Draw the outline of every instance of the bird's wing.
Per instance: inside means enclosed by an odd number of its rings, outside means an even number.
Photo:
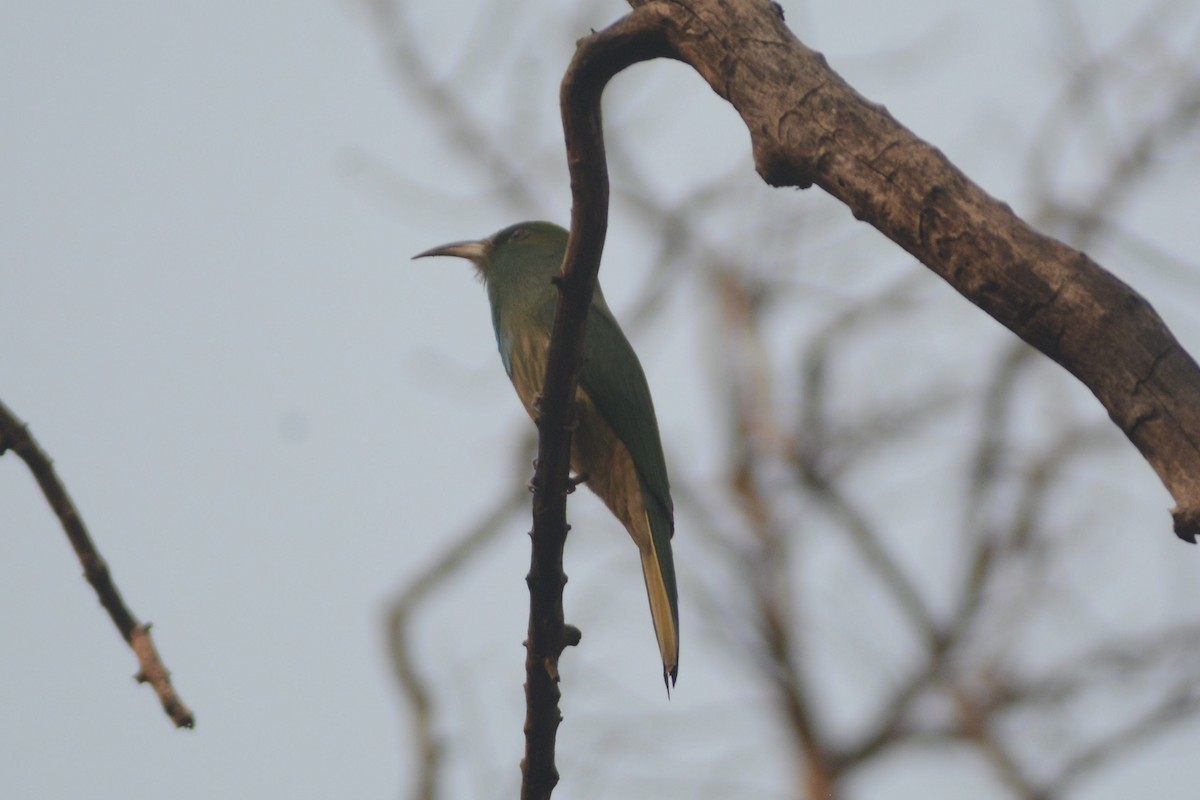
[[[673,508],[664,456],[648,382],[635,353],[597,288],[588,316],[579,385],[628,451],[638,475],[652,538],[652,551],[643,551],[643,565],[664,663],[664,678],[669,676],[673,683],[678,667],[678,600],[671,544],[674,530]],[[555,303],[547,303],[542,315],[547,331],[552,328]],[[670,621],[663,618],[667,610],[655,602],[663,593],[670,613]]]
[[[597,296],[590,309],[584,346],[584,357],[580,377],[580,385],[629,451],[644,488],[658,505],[673,534],[673,511],[666,466],[649,386],[635,352],[601,297]]]
[[[664,682],[669,677],[673,684],[677,674],[679,649],[677,588],[671,545],[674,529],[673,511],[665,461],[649,386],[635,353],[598,291],[589,310],[579,385],[628,450],[638,473],[652,541],[652,551],[642,553],[643,567],[664,666]]]
[[[598,287],[589,311],[579,384],[629,451],[644,486],[658,503],[673,530],[673,510],[665,461],[648,383],[636,354],[607,305]],[[557,297],[556,293],[540,308],[539,321],[548,337],[553,328]]]

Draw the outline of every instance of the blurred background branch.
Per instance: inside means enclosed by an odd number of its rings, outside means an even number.
[[[659,186],[641,126],[653,93],[629,78],[607,109],[616,242],[631,228],[650,240],[619,314],[633,338],[663,336],[663,316],[685,321],[707,416],[685,435],[706,442],[703,449],[664,430],[678,500],[684,625],[689,657],[707,661],[713,677],[687,675],[680,689],[713,696],[707,707],[659,707],[600,668],[579,664],[579,682],[593,680],[596,698],[573,715],[564,756],[576,772],[598,778],[573,791],[607,797],[620,785],[659,795],[710,796],[877,797],[892,770],[920,769],[922,793],[981,797],[1072,798],[1089,782],[1198,719],[1200,640],[1193,608],[1169,597],[1150,615],[1121,612],[1124,594],[1151,592],[1156,567],[1127,569],[1116,549],[1129,539],[1119,469],[1131,452],[1091,397],[1029,347],[990,327],[959,338],[977,314],[894,250],[855,251],[861,228],[820,199],[762,191],[745,153],[679,192]],[[1200,124],[1199,61],[1164,30],[1200,21],[1180,3],[1159,3],[1102,48],[1090,40],[1080,8],[1064,0],[1048,5],[1047,38],[1054,43],[1051,103],[1026,137],[1026,217],[1069,244],[1133,259],[1191,295],[1200,294],[1197,265],[1139,238],[1119,217],[1196,136]],[[613,10],[583,2],[518,32],[509,17],[485,10],[456,60],[425,51],[406,3],[371,0],[368,4],[395,78],[447,132],[445,143],[485,181],[497,219],[552,215],[562,192],[561,154],[553,140],[510,147],[532,93],[553,90],[554,69],[513,57],[489,62],[484,34],[500,26],[529,47],[541,36],[577,37]],[[438,728],[435,697],[454,688],[431,677],[415,692],[403,676],[414,671],[412,630],[393,649],[422,743]],[[473,769],[470,757],[422,744],[414,797],[437,798],[431,772]],[[473,80],[488,70],[504,101],[490,118],[477,111]],[[607,617],[621,613],[602,583],[574,584]],[[446,592],[471,592],[469,585],[434,567]],[[1017,164],[1020,146],[1011,141],[991,158]],[[1067,169],[1086,154],[1086,186]],[[596,759],[627,772],[599,779]],[[511,506],[503,503],[489,520],[507,525]],[[735,769],[751,750],[761,771]],[[669,420],[678,408],[660,401],[659,417]],[[460,558],[486,558],[486,550],[470,548]]]

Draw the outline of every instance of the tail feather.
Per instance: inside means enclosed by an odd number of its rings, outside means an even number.
[[[655,631],[664,667],[664,683],[669,679],[668,691],[677,678],[679,647],[677,597],[673,561],[668,533],[666,537],[651,534],[648,548],[640,549],[644,577]],[[647,519],[648,524],[654,534],[652,519]]]

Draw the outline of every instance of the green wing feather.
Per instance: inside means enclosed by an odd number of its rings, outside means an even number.
[[[665,461],[649,386],[635,352],[601,297],[597,296],[589,311],[580,384],[629,451],[644,487],[658,504],[673,528],[673,510]]]
[[[644,489],[657,506],[657,510],[666,520],[670,536],[673,532],[673,510],[665,461],[649,386],[637,356],[597,288],[589,313],[579,383],[631,454]],[[552,329],[557,297],[543,307],[543,323],[547,332]]]
[[[674,528],[673,509],[665,460],[648,382],[635,352],[597,288],[589,313],[584,346],[584,358],[579,381],[580,385],[629,451],[638,472],[665,583],[671,600],[673,615],[678,619],[676,582],[670,544]],[[552,302],[548,307],[549,317],[548,327],[552,326],[554,307]]]

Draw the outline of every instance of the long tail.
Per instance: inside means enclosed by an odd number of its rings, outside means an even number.
[[[670,543],[671,531],[670,523],[660,515],[648,510],[647,517],[651,532],[649,549],[640,549],[644,579],[648,595],[654,627],[664,667],[664,681],[669,691],[677,679],[679,650],[677,590],[672,552]]]

